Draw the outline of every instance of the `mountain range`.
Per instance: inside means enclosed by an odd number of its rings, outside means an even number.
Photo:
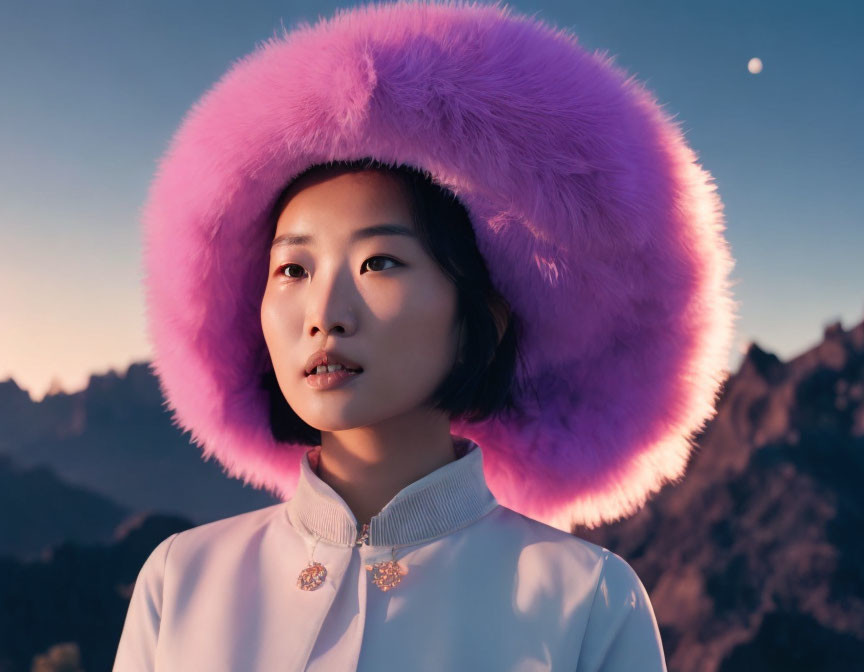
[[[683,479],[666,486],[633,517],[595,529],[575,528],[572,533],[616,552],[632,565],[648,591],[660,626],[669,672],[728,672],[764,670],[840,672],[864,667],[864,324],[845,330],[839,322],[828,325],[819,344],[786,362],[752,342],[738,370],[727,378],[717,399],[717,414],[693,440],[695,447]],[[275,499],[226,477],[214,462],[202,462],[199,450],[172,424],[147,363],[137,363],[124,374],[92,376],[86,389],[74,394],[55,393],[36,403],[11,379],[0,385],[0,672],[51,671],[79,672],[110,669],[135,577],[148,553],[166,536],[189,527],[276,503]]]
[[[0,382],[0,478],[9,485],[0,496],[12,510],[24,512],[36,506],[36,513],[0,520],[0,528],[9,533],[0,535],[0,553],[28,559],[39,555],[46,546],[71,539],[83,541],[113,541],[113,531],[99,522],[102,518],[72,502],[73,493],[83,507],[84,496],[104,500],[104,515],[119,523],[121,516],[148,511],[175,514],[202,524],[279,502],[274,497],[225,476],[216,460],[204,461],[199,448],[190,443],[188,435],[179,431],[163,403],[157,381],[146,362],[132,364],[123,376],[113,372],[91,376],[86,388],[73,394],[59,392],[36,402],[11,379]],[[78,526],[68,526],[41,508],[48,499],[54,508],[65,510],[71,518],[94,523],[86,534]],[[36,482],[47,487],[50,472],[66,484],[65,489],[33,489]],[[31,534],[32,516],[44,522],[39,535]],[[12,485],[12,472],[17,474],[18,486]],[[25,478],[32,484],[24,487]]]
[[[737,372],[727,378],[717,405],[717,415],[700,434],[683,480],[667,486],[634,516],[602,528],[573,530],[579,536],[617,552],[633,566],[651,596],[671,670],[717,672],[740,670],[864,670],[864,423],[864,321],[846,332],[838,322],[826,326],[822,343],[785,363],[752,342]]]

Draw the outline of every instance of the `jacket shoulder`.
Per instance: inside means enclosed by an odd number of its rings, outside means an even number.
[[[113,666],[113,671],[150,670],[155,669],[155,651],[163,608],[163,588],[165,569],[169,550],[179,533],[173,533],[158,544],[150,553],[141,567],[136,578],[130,598]]]
[[[523,554],[530,556],[532,568],[543,567],[543,574],[558,578],[563,593],[583,595],[591,602],[588,621],[585,629],[577,672],[628,672],[633,669],[648,672],[666,672],[665,659],[657,622],[648,593],[635,571],[622,557],[608,549],[504,507],[500,507],[498,523],[506,527],[523,547]]]
[[[507,508],[505,515],[510,517],[511,523],[525,528],[526,539],[531,543],[545,543],[547,548],[565,556],[570,560],[579,560],[583,565],[592,567],[598,589],[603,590],[603,586],[609,586],[629,599],[647,602],[647,592],[635,571],[626,560],[609,549],[511,510]]]
[[[202,524],[188,529],[178,533],[172,547],[172,555],[183,554],[205,550],[214,544],[223,547],[229,544],[241,543],[258,534],[273,521],[274,517],[284,514],[284,502]]]
[[[589,620],[585,633],[577,672],[616,672],[637,669],[649,672],[666,672],[666,661],[659,628],[649,595],[634,569],[622,557],[604,548],[602,571],[595,589]]]
[[[608,549],[527,516],[507,507],[500,505],[498,520],[503,524],[515,531],[522,542],[526,544],[542,544],[556,548],[563,553],[572,553],[585,559],[597,562],[602,562],[605,554],[612,553]]]

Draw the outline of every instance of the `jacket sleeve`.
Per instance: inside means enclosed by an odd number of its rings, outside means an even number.
[[[163,578],[169,548],[173,540],[180,533],[175,533],[164,540],[153,550],[144,563],[137,576],[115,658],[113,672],[155,672],[155,654],[161,618]]]
[[[636,573],[624,559],[604,548],[603,568],[595,593],[576,672],[622,672],[636,670],[643,672],[666,672],[667,668],[658,626],[648,594]]]

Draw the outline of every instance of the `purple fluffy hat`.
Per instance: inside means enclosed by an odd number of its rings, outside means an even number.
[[[177,424],[231,475],[286,500],[295,492],[304,446],[275,442],[268,423],[268,394],[258,383],[270,363],[258,312],[267,279],[270,211],[285,184],[313,163],[365,157],[422,168],[466,205],[495,286],[523,321],[522,354],[515,374],[533,394],[519,400],[521,412],[479,423],[452,422],[451,431],[481,445],[487,482],[500,504],[564,531],[579,523],[591,527],[632,514],[665,483],[683,476],[695,434],[714,413],[736,317],[728,279],[733,263],[723,231],[722,205],[709,174],[700,167],[677,126],[646,89],[604,55],[583,50],[573,35],[499,5],[400,2],[356,7],[269,40],[233,65],[188,112],[159,165],[143,213],[147,310],[154,369]]]

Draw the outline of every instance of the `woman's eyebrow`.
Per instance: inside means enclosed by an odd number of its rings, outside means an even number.
[[[410,228],[395,224],[379,224],[354,231],[350,238],[351,242],[378,236],[391,236],[396,235],[417,238],[417,236]],[[314,237],[307,234],[283,234],[274,238],[271,244],[271,251],[278,246],[293,246],[306,245],[312,242]]]

